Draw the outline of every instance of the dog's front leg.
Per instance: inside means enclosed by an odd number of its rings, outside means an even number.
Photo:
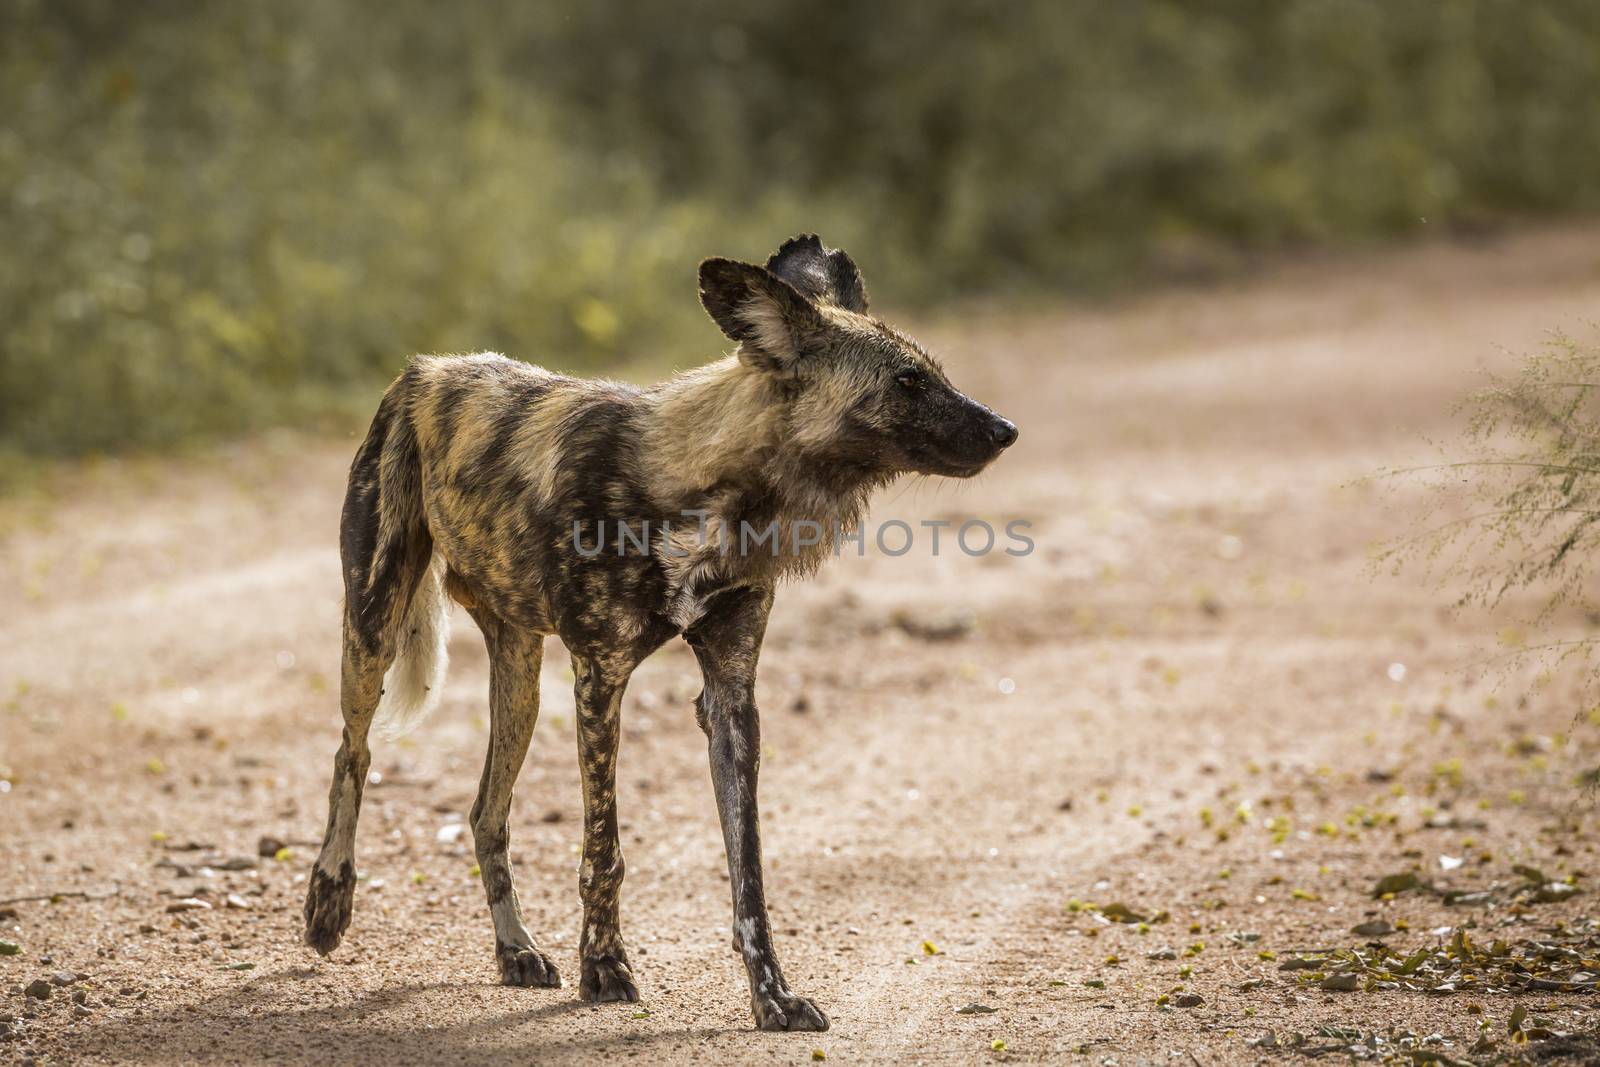
[[[580,894],[584,911],[580,948],[581,963],[580,998],[589,1001],[637,1001],[639,997],[620,932],[619,899],[625,866],[620,841],[616,804],[615,775],[620,732],[620,706],[632,661],[604,654],[588,655],[573,652],[580,765],[585,810],[582,861],[580,867]]]
[[[711,773],[729,868],[734,910],[733,944],[744,960],[749,975],[753,1012],[758,1029],[822,1031],[830,1026],[826,1015],[810,1001],[790,992],[775,955],[764,897],[757,797],[757,781],[760,751],[759,717],[754,698],[755,669],[771,599],[770,591],[736,590],[714,601],[712,611],[686,635],[701,665],[705,685],[696,703],[698,720],[708,739]]]

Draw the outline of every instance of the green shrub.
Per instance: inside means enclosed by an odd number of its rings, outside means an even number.
[[[1504,660],[1512,663],[1531,656],[1551,664],[1574,659],[1584,662],[1589,690],[1594,688],[1593,659],[1600,647],[1592,633],[1600,608],[1595,599],[1592,568],[1600,547],[1600,336],[1582,340],[1557,334],[1509,375],[1497,376],[1465,403],[1466,435],[1451,445],[1439,465],[1385,472],[1392,477],[1421,481],[1430,491],[1420,533],[1392,544],[1381,557],[1397,568],[1410,562],[1460,590],[1459,604],[1499,610]],[[1505,606],[1515,595],[1538,606],[1523,618],[1508,617]]]
[[[693,264],[707,253],[759,257],[789,234],[810,228],[855,251],[880,302],[929,303],[976,291],[1044,292],[1115,285],[1166,269],[1216,270],[1240,250],[1295,242],[1364,240],[1515,215],[1591,208],[1600,192],[1600,130],[1586,104],[1600,94],[1600,8],[1584,0],[1287,0],[1280,4],[927,0],[921,2],[737,5],[720,0],[442,6],[422,1],[127,4],[121,0],[17,0],[0,11],[0,386],[0,449],[51,455],[164,444],[337,412],[387,378],[411,351],[495,348],[564,368],[591,370],[631,360],[696,363],[723,343],[695,306]]]

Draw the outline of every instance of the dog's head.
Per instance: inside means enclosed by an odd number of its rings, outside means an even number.
[[[793,446],[820,461],[841,464],[887,478],[905,472],[968,478],[982,470],[1018,437],[1015,425],[956,389],[937,362],[916,342],[869,313],[861,275],[847,252],[825,248],[817,236],[807,234],[788,241],[762,266],[719,258],[705,260],[698,270],[702,305],[728,337],[740,343],[738,358],[754,371],[774,377],[789,407]]]

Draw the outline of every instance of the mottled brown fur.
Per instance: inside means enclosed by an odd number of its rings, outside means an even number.
[[[368,730],[404,682],[417,698],[401,728],[424,713],[443,672],[424,661],[443,647],[443,597],[463,603],[484,634],[491,661],[491,738],[471,827],[495,931],[502,980],[515,985],[560,985],[558,972],[522,923],[508,857],[508,818],[513,786],[535,728],[543,638],[558,634],[572,655],[585,812],[579,891],[584,907],[579,995],[591,1001],[638,998],[621,933],[618,901],[625,867],[617,832],[615,773],[622,696],[633,667],[666,640],[682,635],[694,649],[706,683],[695,710],[706,737],[732,881],[735,944],[748,966],[754,1019],[764,1029],[826,1029],[823,1012],[789,991],[776,960],[764,903],[755,792],[760,746],[754,687],[761,640],[778,582],[816,568],[833,548],[832,530],[856,526],[872,490],[907,472],[964,476],[977,472],[1015,438],[1015,427],[959,393],[921,346],[868,314],[865,288],[851,258],[808,235],[786,243],[764,267],[713,258],[701,265],[701,302],[738,348],[736,354],[648,389],[564,376],[493,354],[416,358],[387,391],[351,469],[340,535],[346,597],[342,706],[346,727],[334,768],[327,837],[311,878],[306,907],[308,943],[324,954],[336,947],[351,918],[355,823],[369,763]],[[741,551],[745,529],[777,531],[779,551]],[[584,552],[587,540],[610,529],[601,552]],[[831,534],[808,546],[811,523]],[[638,536],[623,542],[619,521]]]

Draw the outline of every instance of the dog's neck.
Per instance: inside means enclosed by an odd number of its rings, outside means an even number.
[[[804,454],[795,444],[786,389],[793,388],[771,374],[745,365],[735,356],[678,375],[647,392],[639,458],[652,492],[671,509],[736,507],[764,498],[782,523],[808,520],[820,524],[831,542],[835,525],[851,530],[863,516],[870,493],[888,479],[872,472],[844,466],[821,456]]]

